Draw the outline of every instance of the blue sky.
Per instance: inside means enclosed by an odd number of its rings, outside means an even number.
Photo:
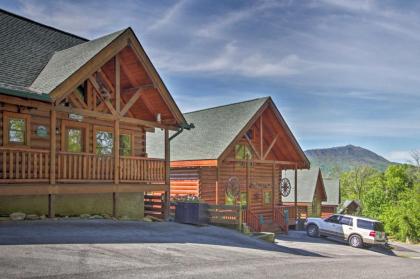
[[[420,1],[307,0],[290,1],[204,1],[196,0],[162,1],[14,1],[0,0],[0,7],[44,23],[91,39],[129,26],[133,28],[181,109],[185,112],[211,106],[271,95],[304,149],[353,144],[368,148],[394,161],[405,162],[410,158],[409,152],[420,147]]]

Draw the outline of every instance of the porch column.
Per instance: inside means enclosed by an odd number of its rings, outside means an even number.
[[[298,187],[297,182],[297,167],[295,164],[294,184],[295,186],[294,196],[294,200],[295,214],[295,220],[299,219],[298,218],[298,213],[297,196]]]
[[[120,178],[120,137],[120,120],[117,118],[114,123],[114,181],[113,204],[113,208],[112,213],[115,218],[117,217],[118,190],[118,186]],[[115,108],[117,113],[120,114],[121,109],[120,100],[120,92],[121,88],[120,81],[120,62],[118,53],[115,57]]]
[[[119,154],[120,146],[120,123],[118,119],[114,121],[114,185],[115,183],[114,189],[115,187],[113,194],[113,217],[117,217],[117,209],[118,195],[117,188],[119,183],[120,177],[120,152]]]
[[[55,186],[56,182],[56,112],[53,108],[50,112],[50,184]],[[48,217],[50,218],[54,218],[55,216],[54,203],[55,195],[49,193],[48,198]]]
[[[273,162],[272,167],[272,212],[274,215],[275,201],[275,175],[276,175],[275,171],[276,167],[275,169],[275,165]]]
[[[167,220],[169,219],[170,209],[170,147],[169,134],[169,130],[165,129],[164,135],[165,153],[165,183],[167,186],[168,191],[165,191],[164,196],[164,219]]]

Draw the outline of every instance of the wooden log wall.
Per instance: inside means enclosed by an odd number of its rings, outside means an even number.
[[[182,196],[186,196],[190,195],[195,196],[199,196],[200,171],[198,168],[184,168],[182,169],[172,169],[170,175],[171,179],[170,183],[171,191],[171,197]]]
[[[273,216],[273,205],[280,205],[279,182],[279,174],[280,170],[278,166],[275,166],[274,177],[273,176],[273,166],[270,164],[253,164],[253,166],[249,167],[248,174],[245,166],[241,163],[225,162],[220,165],[219,192],[218,198],[220,204],[225,204],[225,196],[226,186],[230,177],[238,177],[240,184],[241,192],[248,192],[247,202],[249,210],[255,214],[264,216],[264,220],[271,221]],[[270,191],[273,199],[272,204],[264,204],[264,191]],[[273,184],[274,179],[274,192],[272,192]]]
[[[31,123],[30,132],[30,144],[29,148],[49,150],[50,148],[50,115],[48,111],[33,109],[21,109],[20,113],[30,115],[30,125]],[[134,156],[146,156],[145,147],[145,131],[140,127],[128,124],[121,124],[121,130],[128,130],[133,131],[134,135],[133,150],[134,148]],[[109,121],[100,120],[90,117],[84,117],[82,122],[90,124],[88,130],[89,136],[88,149],[85,151],[89,153],[94,153],[93,146],[94,135],[93,134],[93,126],[95,125],[100,126],[113,127],[113,122]],[[3,135],[4,131],[3,126],[3,115],[2,111],[19,112],[18,106],[4,103],[0,103],[0,145],[3,145]],[[61,144],[61,120],[70,120],[67,113],[61,112],[57,112],[57,127],[59,131],[56,135],[56,141],[57,151],[66,151],[64,150],[60,150]],[[44,126],[47,130],[47,136],[43,137],[37,135],[37,128],[40,126]]]

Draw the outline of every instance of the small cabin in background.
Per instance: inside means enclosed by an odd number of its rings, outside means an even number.
[[[275,105],[270,97],[258,99],[201,110],[184,114],[187,121],[194,124],[195,128],[173,136],[171,140],[171,196],[180,196],[193,195],[210,204],[221,205],[241,203],[247,207],[247,218],[252,218],[246,223],[255,223],[274,224],[279,221],[283,200],[280,189],[280,182],[282,178],[282,171],[287,169],[294,173],[297,169],[304,169],[309,168],[310,163]],[[157,134],[150,136],[148,143],[148,151],[151,156],[162,156],[163,152],[158,150],[159,144],[153,144],[162,138]],[[294,217],[294,213],[290,209],[289,216]]]
[[[341,202],[340,193],[340,184],[339,179],[328,178],[324,178],[324,186],[327,196],[327,200],[322,202],[321,207],[321,216],[322,218],[326,218],[333,214],[337,213],[338,207],[339,206]]]
[[[305,219],[308,217],[321,217],[321,203],[327,200],[327,194],[325,188],[324,182],[320,168],[313,168],[306,170],[298,170],[297,175],[298,190],[297,194],[298,212],[298,217],[301,219]],[[294,205],[294,182],[292,182],[292,189],[291,194],[283,199],[284,204],[289,205]],[[294,174],[289,171],[284,171],[284,177],[288,178],[291,181],[293,181]]]
[[[143,218],[143,192],[160,191],[166,193],[166,209],[169,204],[169,130],[177,130],[187,125],[184,118],[131,28],[115,32],[93,40],[88,40],[7,12],[0,9],[0,49],[1,53],[0,78],[0,214],[8,214],[14,211],[50,215],[76,215],[84,213],[104,213],[118,217]],[[153,133],[157,129],[163,129],[161,147],[166,152],[162,158],[151,158],[147,153],[145,147],[147,140],[146,132]]]

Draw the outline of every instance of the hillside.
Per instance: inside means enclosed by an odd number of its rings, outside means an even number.
[[[392,163],[381,156],[367,149],[352,145],[321,149],[316,149],[306,150],[305,153],[313,166],[320,166],[324,173],[331,174],[332,169],[338,167],[340,171],[346,171],[357,166],[367,165],[372,167],[381,171],[385,170]]]

